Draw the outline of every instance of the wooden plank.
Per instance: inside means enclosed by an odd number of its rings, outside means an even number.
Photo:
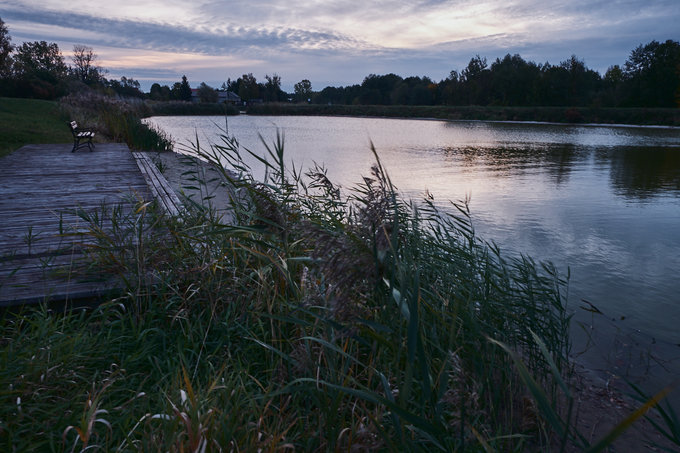
[[[178,215],[182,208],[182,204],[174,191],[155,165],[146,154],[138,152],[133,152],[133,156],[138,164],[139,168],[155,198],[159,201],[165,212],[173,216]]]
[[[95,282],[81,272],[85,248],[95,246],[95,238],[87,234],[72,234],[88,231],[90,225],[75,213],[76,209],[95,214],[100,220],[97,224],[106,231],[111,231],[110,210],[119,206],[124,216],[131,213],[137,200],[150,200],[153,196],[136,160],[126,146],[121,144],[97,144],[94,152],[82,151],[71,153],[72,144],[53,145],[28,145],[0,159],[0,275],[0,306],[47,300],[70,300],[83,297],[94,297],[122,283],[118,281]],[[29,230],[34,237],[29,251],[27,238]]]

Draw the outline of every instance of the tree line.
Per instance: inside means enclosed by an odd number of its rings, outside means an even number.
[[[370,74],[359,84],[343,87],[327,87],[313,96],[313,102],[323,104],[390,105],[469,105],[492,106],[586,106],[609,107],[680,107],[680,43],[669,40],[663,43],[652,41],[633,50],[624,64],[611,66],[603,76],[586,66],[584,62],[575,56],[557,65],[541,64],[525,60],[518,54],[498,58],[489,65],[486,59],[478,55],[472,58],[462,71],[452,71],[446,79],[436,82],[428,77],[401,77],[395,74],[380,75]]]
[[[428,77],[370,74],[359,84],[336,87],[329,86],[317,92],[313,91],[311,81],[304,79],[295,84],[293,93],[287,93],[281,89],[281,77],[277,74],[265,75],[265,82],[259,82],[251,72],[234,79],[229,79],[217,90],[203,82],[196,88],[200,102],[212,103],[218,101],[218,90],[231,91],[247,102],[302,102],[322,104],[361,105],[431,105],[536,106],[649,107],[680,107],[680,42],[669,40],[664,42],[653,41],[635,48],[623,64],[611,66],[603,76],[586,66],[584,61],[574,56],[556,65],[525,60],[518,54],[498,58],[489,65],[486,58],[476,55],[462,71],[452,70],[447,78],[437,82]],[[107,72],[97,64],[97,56],[91,47],[76,44],[73,49],[72,65],[67,65],[56,43],[42,41],[26,42],[18,46],[13,46],[6,26],[0,17],[0,95],[52,99],[78,90],[83,84],[112,94],[162,101],[191,101],[192,91],[186,76],[171,86],[154,83],[148,93],[141,92],[139,81],[125,77],[115,80],[106,79]]]
[[[216,102],[218,98],[218,91],[229,91],[237,95],[246,102],[289,102],[294,101],[298,102],[309,101],[312,95],[311,82],[306,79],[296,84],[292,95],[281,89],[281,77],[277,74],[265,75],[265,82],[258,82],[256,77],[251,73],[247,73],[233,80],[229,78],[218,90],[202,82],[197,89],[197,94],[199,102]],[[176,94],[179,88],[177,82],[171,87],[154,83],[151,87],[148,98],[159,101],[182,100],[188,100]],[[183,77],[182,85],[187,80]]]

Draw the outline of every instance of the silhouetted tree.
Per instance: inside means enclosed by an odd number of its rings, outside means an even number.
[[[618,107],[624,100],[625,96],[625,83],[626,79],[622,68],[618,65],[613,65],[608,68],[602,80],[602,84],[598,100],[602,105],[610,107]]]
[[[306,102],[311,99],[312,93],[312,87],[311,83],[308,79],[304,79],[294,85],[294,89],[295,97],[296,102]]]
[[[11,44],[11,36],[9,35],[9,31],[0,17],[0,79],[8,78],[11,74],[12,64],[11,54],[15,47]]]
[[[252,73],[244,74],[238,81],[238,91],[237,93],[243,100],[248,101],[260,98],[260,88],[255,77]]]
[[[490,99],[491,104],[510,106],[520,106],[535,105],[537,100],[536,88],[541,76],[540,68],[534,62],[527,62],[518,54],[513,55],[507,54],[502,60],[498,59],[491,65],[490,70]]]
[[[97,56],[94,52],[92,47],[77,44],[73,46],[73,54],[72,59],[74,66],[72,72],[78,80],[89,85],[99,83],[102,78],[102,68],[96,65]]]
[[[202,82],[199,86],[197,92],[200,102],[205,103],[216,103],[218,100],[218,94],[216,90],[206,84],[206,83]]]
[[[676,41],[668,40],[663,43],[652,41],[644,46],[640,45],[632,51],[624,66],[624,72],[629,90],[628,105],[651,107],[672,107],[677,105],[677,99],[680,95],[680,44]]]
[[[460,74],[456,70],[452,70],[447,78],[443,80],[439,83],[439,95],[442,103],[448,105],[459,105],[463,103],[462,98],[462,83]]]
[[[359,103],[366,105],[389,105],[391,102],[390,98],[392,92],[398,83],[404,80],[399,76],[391,73],[386,75],[380,75],[371,74],[365,78],[361,86],[362,90],[359,99]]]
[[[17,48],[14,58],[14,72],[17,77],[27,79],[36,78],[54,84],[65,78],[67,71],[67,67],[57,44],[43,41],[37,41],[33,42],[26,42]]]
[[[183,75],[181,81],[178,91],[178,99],[184,101],[191,101],[192,96],[192,92],[186,76],[187,75]]]
[[[555,66],[545,63],[541,68],[541,77],[537,88],[539,99],[539,104],[545,106],[564,106],[569,104],[569,71],[565,68],[561,66]]]
[[[66,91],[63,83],[67,74],[67,67],[57,44],[43,41],[27,42],[17,47],[13,59],[13,72],[15,86],[12,94],[22,97],[32,97],[46,99],[52,99]]]
[[[123,76],[119,81],[111,79],[107,83],[108,87],[120,96],[125,97],[129,97],[144,98],[144,93],[140,89],[140,84],[137,80]]]
[[[560,66],[568,71],[568,96],[566,105],[577,106],[584,106],[588,104],[590,99],[593,99],[595,93],[599,87],[599,83],[601,79],[598,73],[587,68],[583,60],[578,59],[574,54],[568,60],[561,62]]]
[[[315,103],[324,104],[347,104],[345,96],[345,91],[344,87],[334,87],[328,86],[322,90],[315,96],[314,101]]]
[[[487,105],[489,97],[489,80],[490,72],[487,68],[487,60],[477,55],[470,60],[470,61],[465,69],[461,73],[465,89],[468,99],[468,104],[481,105]]]
[[[150,89],[149,96],[150,99],[158,101],[168,101],[171,97],[171,93],[170,88],[166,85],[161,86],[159,83],[153,83]]]
[[[265,75],[266,81],[264,85],[264,89],[260,91],[264,93],[264,102],[278,102],[282,101],[286,98],[286,94],[281,90],[281,79],[279,75],[273,73],[273,76]]]

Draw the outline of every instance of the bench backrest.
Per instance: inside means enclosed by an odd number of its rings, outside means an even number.
[[[72,131],[73,132],[74,132],[78,129],[78,125],[76,121],[71,121],[70,123],[70,127]]]

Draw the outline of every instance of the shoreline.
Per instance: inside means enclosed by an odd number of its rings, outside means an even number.
[[[310,104],[259,104],[250,106],[245,110],[248,115],[267,116],[277,115],[286,116],[341,116],[444,120],[455,121],[475,121],[588,125],[621,127],[636,126],[667,127],[680,128],[680,108],[636,108],[560,107],[538,106],[530,107],[478,106],[405,106],[383,105],[332,105]]]
[[[680,128],[680,108],[607,107],[543,106],[482,106],[466,105],[462,106],[442,105],[374,105],[314,104],[274,103],[248,105],[244,109],[218,104],[183,104],[180,109],[170,105],[166,109],[162,103],[152,103],[146,116],[218,116],[242,114],[257,116],[328,116],[461,121],[478,121],[522,123],[584,125],[593,126],[630,127],[661,127]]]

